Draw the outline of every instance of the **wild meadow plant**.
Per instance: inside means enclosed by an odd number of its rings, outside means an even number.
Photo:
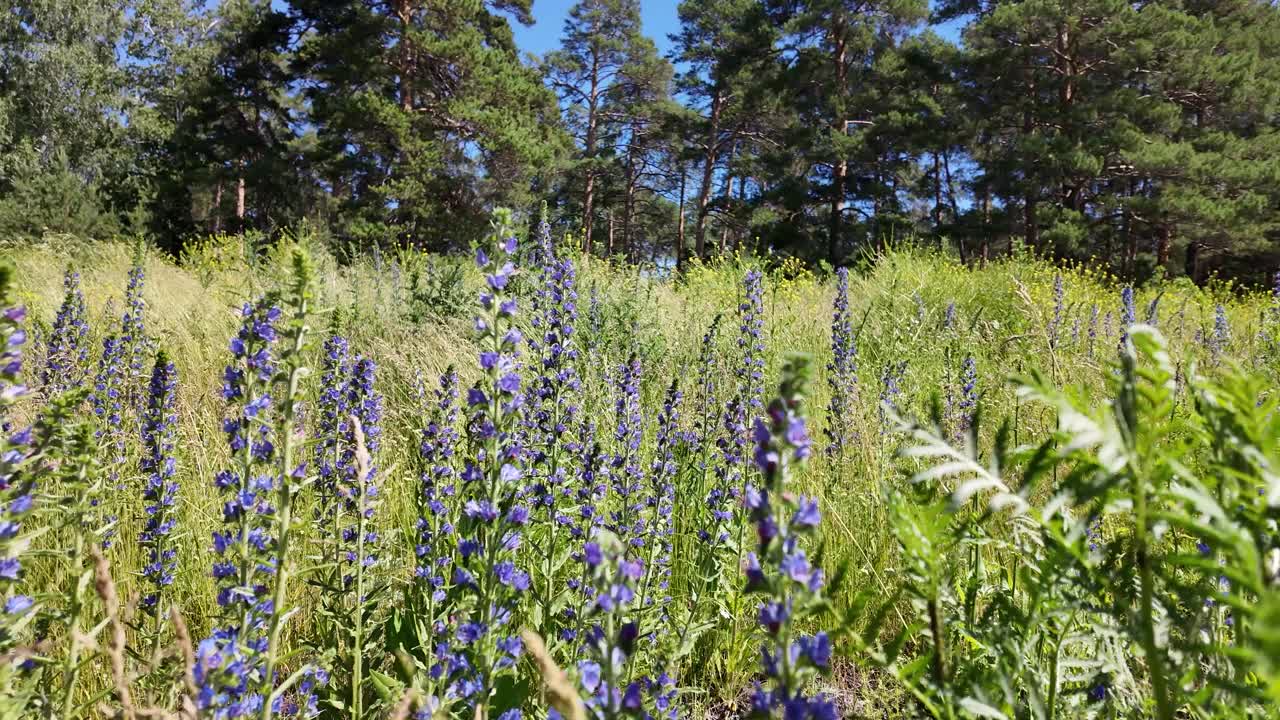
[[[457,373],[451,365],[440,377],[429,408],[425,424],[420,431],[419,456],[420,466],[415,518],[414,577],[408,589],[406,606],[411,614],[403,623],[409,628],[409,651],[416,651],[416,659],[431,669],[428,676],[437,681],[444,679],[445,668],[437,663],[437,646],[446,648],[441,660],[448,661],[447,612],[447,574],[454,560],[456,526],[459,518],[457,453],[460,436],[457,429],[459,384]],[[445,689],[428,687],[429,697],[435,697]]]
[[[125,463],[124,390],[125,379],[124,370],[124,347],[118,336],[112,335],[104,338],[99,362],[90,399],[98,424],[97,436],[100,446],[111,454],[106,460],[113,486],[118,480],[121,467]]]
[[[65,271],[63,283],[64,293],[62,303],[55,317],[45,348],[45,364],[41,372],[41,388],[46,397],[51,397],[82,385],[88,370],[89,338],[89,328],[85,303],[80,284],[80,274],[69,268]]]
[[[462,671],[439,700],[443,708],[459,702],[473,707],[475,716],[481,720],[490,716],[492,698],[502,676],[511,674],[523,648],[512,616],[522,596],[530,589],[530,574],[518,565],[522,537],[531,513],[521,494],[526,470],[520,430],[526,407],[517,354],[524,338],[514,324],[518,302],[506,291],[516,272],[513,260],[518,247],[509,212],[497,213],[488,247],[476,250],[476,265],[485,278],[479,301],[481,311],[474,323],[483,377],[467,391],[467,431],[472,454],[465,460],[460,497],[463,509],[458,528],[458,550],[451,580],[458,591],[451,664]],[[501,708],[500,720],[519,716],[519,708]]]
[[[556,571],[568,556],[559,537],[559,528],[565,524],[564,506],[573,492],[569,481],[572,470],[569,447],[573,427],[580,413],[579,400],[581,385],[576,368],[579,358],[576,330],[578,298],[574,265],[570,259],[557,257],[545,213],[539,226],[539,276],[534,298],[530,337],[526,338],[531,357],[529,382],[530,398],[525,420],[528,425],[529,483],[535,522],[544,531],[532,537],[531,541],[539,557],[535,624],[544,636],[556,633],[552,623],[561,587]]]
[[[1050,350],[1056,350],[1060,343],[1060,338],[1065,310],[1065,283],[1061,273],[1057,273],[1054,278],[1053,295],[1054,301],[1051,319],[1048,325],[1048,342]]]
[[[1087,331],[1087,357],[1092,358],[1094,354],[1094,349],[1099,327],[1099,315],[1100,311],[1098,305],[1092,305],[1090,309],[1090,318]]]
[[[617,368],[615,379],[615,426],[609,476],[616,508],[611,511],[605,523],[605,528],[611,532],[623,546],[623,553],[634,558],[644,546],[646,530],[642,490],[643,474],[640,457],[644,429],[640,401],[641,363],[633,354],[630,359]]]
[[[167,354],[162,350],[156,354],[150,380],[147,403],[141,429],[141,438],[144,451],[138,467],[144,475],[143,492],[145,523],[138,539],[146,554],[143,574],[149,587],[139,602],[139,607],[150,615],[150,626],[145,629],[153,638],[152,655],[158,651],[167,619],[166,604],[172,600],[168,595],[178,568],[178,550],[172,534],[177,524],[176,504],[179,487],[175,477],[177,468],[175,455],[177,370]]]
[[[812,563],[801,541],[818,527],[821,517],[817,502],[811,498],[797,496],[786,489],[794,469],[811,455],[811,442],[800,407],[808,384],[809,360],[806,356],[791,356],[784,367],[778,396],[769,403],[765,417],[754,420],[754,461],[760,472],[761,486],[748,488],[745,503],[756,531],[756,549],[748,555],[745,572],[748,591],[763,596],[756,619],[764,637],[761,652],[765,683],[757,686],[750,702],[754,717],[836,719],[835,705],[823,695],[810,695],[810,680],[830,667],[833,644],[825,631],[806,636],[800,630],[805,620],[820,613],[824,605],[822,593],[825,582],[824,571]]]
[[[829,326],[799,304],[777,309],[806,318],[807,334],[771,316],[771,336],[818,350],[828,373],[809,399],[806,362],[767,363],[782,379],[779,395],[761,404],[766,364],[762,294],[778,271],[706,266],[654,295],[662,319],[697,310],[704,289],[737,297],[732,336],[721,339],[719,315],[699,338],[683,323],[635,323],[642,306],[609,285],[623,272],[596,261],[575,265],[541,228],[524,277],[509,215],[500,215],[466,282],[483,286],[474,333],[459,343],[442,317],[439,330],[456,347],[405,346],[465,363],[409,390],[415,356],[389,349],[382,328],[336,320],[313,349],[307,281],[247,305],[230,346],[223,448],[202,432],[199,353],[160,354],[153,363],[140,432],[129,429],[131,368],[122,325],[92,380],[46,404],[22,385],[25,311],[1,301],[0,405],[9,424],[0,442],[0,717],[254,718],[316,714],[336,718],[671,718],[680,714],[806,718],[875,716],[993,717],[1267,716],[1280,691],[1274,468],[1280,461],[1276,406],[1262,381],[1234,374],[1231,353],[1257,347],[1250,337],[1222,343],[1221,362],[1193,364],[1207,346],[1164,344],[1154,329],[1132,326],[1115,370],[1097,369],[1100,311],[990,315],[1002,293],[966,304],[962,328],[949,310],[908,330],[944,330],[942,342],[901,332],[894,313],[865,313],[869,298],[848,296],[848,274],[797,292],[806,301],[836,293]],[[854,396],[855,351],[874,359],[884,392],[882,437],[844,436],[844,451],[870,443],[900,452],[859,453],[869,467],[813,451],[811,421],[830,434],[841,408],[860,418],[878,399]],[[1056,381],[1081,384],[1066,393],[1036,373],[1008,391],[987,375],[1019,361],[1036,326],[1052,325]],[[1085,307],[1117,291],[1075,271],[1034,264],[1033,275],[1061,306],[1067,291]],[[111,495],[114,458],[128,486],[119,513],[138,538],[94,556],[109,526],[93,501]],[[920,395],[915,383],[936,383],[946,395],[927,427],[897,423]],[[1188,312],[1246,318],[1241,302],[1215,292]],[[180,552],[209,523],[217,525],[210,561]],[[916,267],[946,267],[977,287],[1018,264],[973,279],[951,263],[913,256]],[[889,289],[900,273],[873,267],[859,286]],[[211,467],[220,469],[213,494],[185,481]],[[600,288],[579,324],[578,281]],[[170,269],[156,259],[149,289],[160,294]],[[110,594],[108,556],[121,571],[122,593]],[[275,287],[264,257],[251,286]],[[362,261],[334,273],[332,299]],[[1014,417],[996,429],[979,425],[1011,407]],[[106,425],[125,426],[120,455]],[[844,591],[844,574],[867,580]]]
[[[3,601],[0,624],[0,693],[8,705],[6,716],[17,716],[29,705],[33,649],[23,650],[30,638],[30,625],[35,616],[33,590],[24,584],[24,560],[30,553],[32,542],[42,530],[29,524],[38,488],[34,468],[40,450],[31,427],[15,430],[7,415],[8,409],[30,392],[23,380],[23,351],[27,336],[24,326],[27,314],[24,306],[16,305],[11,295],[13,268],[0,263],[0,371],[0,420],[5,421],[0,436],[0,595]]]
[[[755,269],[745,274],[742,287],[743,298],[737,308],[738,328],[733,386],[723,410],[721,431],[716,439],[715,480],[706,502],[710,512],[710,521],[703,533],[704,540],[712,544],[716,569],[708,574],[717,580],[724,574],[719,570],[737,554],[745,524],[737,510],[745,481],[750,422],[761,405],[764,342],[763,331],[762,275]]]
[[[216,474],[215,486],[223,496],[223,529],[213,533],[213,574],[217,584],[218,624],[197,649],[192,678],[198,689],[194,702],[199,711],[218,718],[253,717],[269,720],[274,715],[312,714],[317,710],[313,687],[327,678],[327,672],[305,663],[284,679],[278,677],[283,626],[291,614],[287,592],[291,569],[290,547],[294,532],[293,501],[306,480],[306,465],[297,461],[295,429],[301,377],[307,373],[303,361],[313,272],[306,256],[296,250],[287,313],[270,296],[242,307],[242,328],[229,344],[233,362],[224,369],[222,393],[230,412],[222,425],[235,465]]]
[[[828,455],[842,457],[847,446],[853,438],[852,418],[857,397],[857,342],[850,312],[848,296],[848,270],[840,267],[837,271],[836,296],[834,302],[831,335],[831,359],[827,365],[827,378],[830,394],[825,432],[827,439],[826,451]],[[949,308],[948,317],[954,317],[954,302]]]
[[[1217,363],[1231,340],[1231,328],[1223,304],[1216,304],[1214,314],[1214,323],[1212,331],[1209,335],[1207,343],[1213,360]]]
[[[126,403],[141,422],[146,412],[149,399],[148,383],[150,378],[148,364],[154,353],[153,342],[147,334],[146,317],[146,303],[144,298],[146,245],[140,240],[136,246],[132,265],[129,270],[125,298],[125,311],[121,318],[121,327],[118,341],[122,348],[125,378],[123,389]]]
[[[1121,329],[1119,342],[1119,346],[1122,347],[1127,339],[1128,328],[1137,322],[1134,290],[1132,286],[1124,286],[1121,291],[1120,325]]]
[[[1280,636],[1259,626],[1280,611],[1274,544],[1273,509],[1277,486],[1268,469],[1276,460],[1274,400],[1258,401],[1258,382],[1239,375],[1190,379],[1195,402],[1190,416],[1173,412],[1174,373],[1165,339],[1153,327],[1128,327],[1124,349],[1109,379],[1114,401],[1090,410],[1037,373],[1020,382],[1019,396],[1054,409],[1058,427],[1037,446],[1012,448],[1002,428],[986,462],[979,447],[952,445],[937,428],[904,424],[912,439],[902,459],[919,463],[911,492],[889,494],[894,537],[904,558],[905,581],[898,592],[914,601],[906,626],[886,640],[870,628],[859,638],[859,658],[899,679],[925,711],[935,717],[1151,716],[1164,719],[1180,717],[1186,708],[1214,706],[1219,717],[1251,716],[1276,697],[1276,663],[1261,659],[1280,650]],[[897,597],[882,601],[868,590],[854,603],[876,618],[901,607]],[[990,551],[1012,554],[1012,565],[996,575],[989,574],[984,559]],[[1192,463],[1185,440],[1189,431],[1200,449]],[[910,658],[901,653],[908,645],[919,648]]]

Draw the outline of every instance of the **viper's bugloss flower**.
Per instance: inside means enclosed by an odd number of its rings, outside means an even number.
[[[1064,318],[1065,304],[1065,289],[1063,276],[1059,273],[1055,274],[1053,291],[1054,303],[1051,319],[1047,330],[1049,347],[1054,350],[1059,346],[1061,327]]]
[[[840,267],[837,271],[837,289],[834,303],[831,336],[832,358],[827,367],[827,377],[830,395],[825,433],[828,441],[826,451],[832,455],[840,455],[853,434],[851,419],[857,394],[857,347],[848,300],[848,270]],[[949,308],[954,315],[954,303]]]
[[[228,415],[223,424],[234,466],[218,473],[213,484],[223,498],[222,513],[223,529],[213,533],[214,570],[222,633],[245,643],[266,642],[261,634],[266,625],[266,617],[274,611],[269,598],[270,576],[276,572],[275,539],[272,534],[273,498],[278,480],[275,467],[276,449],[272,419],[276,409],[271,393],[276,364],[273,355],[281,309],[263,301],[242,307],[242,328],[229,344],[233,360],[224,371],[223,397],[228,401]]]
[[[1225,308],[1222,304],[1216,304],[1214,326],[1208,342],[1211,353],[1216,358],[1225,350],[1230,341],[1231,331]]]
[[[646,503],[648,527],[646,573],[642,589],[642,607],[659,606],[658,621],[650,639],[656,641],[658,635],[667,624],[667,607],[671,599],[668,593],[671,568],[672,539],[674,534],[675,500],[675,479],[678,469],[675,457],[675,447],[679,440],[680,407],[683,397],[674,379],[668,388],[657,422],[658,426],[655,453],[649,469]]]
[[[382,397],[375,389],[376,363],[367,357],[358,357],[353,364],[350,380],[346,383],[347,395],[346,406],[351,416],[359,421],[365,448],[372,462],[363,474],[356,456],[357,449],[354,425],[348,417],[340,426],[345,436],[338,474],[337,499],[343,506],[338,539],[342,547],[338,559],[343,571],[342,582],[350,586],[355,576],[356,567],[368,568],[376,565],[378,537],[376,531],[370,527],[378,497],[377,471],[376,460],[381,443]]]
[[[111,486],[117,486],[121,467],[125,463],[124,400],[125,388],[124,345],[117,336],[108,336],[104,340],[90,401],[98,426],[96,432],[100,449],[107,452],[103,463],[107,469]]]
[[[586,420],[579,424],[578,435],[569,448],[578,469],[577,480],[572,493],[573,509],[565,509],[557,514],[556,522],[567,529],[574,549],[569,556],[579,564],[580,572],[571,575],[567,582],[569,598],[562,611],[561,641],[573,642],[582,636],[586,609],[594,600],[593,590],[586,573],[585,548],[589,547],[603,525],[604,515],[601,505],[606,497],[609,477],[609,457],[596,438],[596,426],[592,421]]]
[[[149,399],[148,385],[150,372],[149,363],[152,353],[152,342],[146,332],[146,305],[144,297],[145,281],[145,255],[143,246],[139,244],[133,263],[129,271],[125,302],[125,311],[121,319],[120,341],[125,361],[125,394],[131,401],[132,408],[141,423],[146,412]]]
[[[719,389],[717,383],[718,356],[716,342],[722,315],[716,314],[700,342],[698,361],[698,410],[691,429],[685,433],[684,438],[693,455],[698,456],[701,470],[706,471],[706,455],[714,445],[719,425]]]
[[[21,381],[23,365],[22,348],[27,340],[27,334],[23,326],[26,316],[25,306],[0,307],[0,420],[4,420],[6,408],[28,393],[28,389]],[[7,433],[10,429],[7,424],[1,429]]]
[[[32,598],[20,592],[23,569],[23,556],[31,544],[27,532],[26,522],[35,505],[35,475],[27,470],[35,449],[31,427],[15,431],[6,421],[0,431],[0,597],[7,598],[0,619],[0,651],[8,652],[22,640],[18,628],[30,624],[29,613],[34,605]],[[22,350],[27,338],[23,323],[26,319],[25,307],[12,304],[9,292],[12,269],[6,265],[0,265],[0,420],[4,419],[4,410],[29,393],[22,380]]]
[[[201,716],[221,720],[259,717],[269,699],[265,689],[271,688],[276,679],[264,677],[266,669],[260,660],[261,649],[258,642],[248,642],[234,633],[217,632],[212,636],[203,640],[197,646],[192,674],[197,690],[195,704]],[[315,690],[328,683],[329,677],[323,669],[307,666],[301,671],[300,676],[291,690],[275,698],[272,705],[272,715],[287,718],[310,718],[319,714]]]
[[[80,284],[80,274],[68,268],[64,276],[64,296],[47,340],[46,363],[42,371],[42,386],[46,395],[54,395],[82,385],[87,373],[89,328],[85,303]]]
[[[127,459],[123,408],[127,382],[124,360],[125,347],[119,338],[113,335],[104,339],[90,400],[90,404],[96,419],[95,434],[109,486],[118,490],[124,489],[121,483],[121,471]],[[104,529],[100,541],[103,549],[109,549],[115,540],[117,515],[104,512],[99,498],[92,500],[97,512],[93,522]]]
[[[317,509],[317,520],[321,537],[331,536],[334,532],[332,523],[336,508],[339,470],[344,454],[342,428],[346,425],[349,412],[349,388],[351,369],[349,342],[344,336],[333,334],[324,340],[320,382],[320,393],[317,404],[314,451],[314,463],[317,473],[316,488],[320,499]]]
[[[613,493],[618,502],[617,508],[611,512],[608,527],[630,551],[643,546],[645,541],[644,499],[641,495],[642,472],[640,454],[643,431],[640,391],[641,363],[633,354],[629,361],[618,367],[615,382],[615,420],[614,449],[610,462]]]
[[[143,452],[139,467],[144,475],[144,508],[146,519],[138,540],[147,555],[143,573],[149,587],[140,604],[144,609],[154,611],[158,626],[163,611],[161,597],[173,582],[178,563],[177,550],[171,538],[177,519],[175,508],[178,486],[175,479],[176,463],[174,452],[177,416],[176,412],[177,370],[167,355],[162,351],[156,355],[149,385],[148,400],[141,428]]]
[[[642,599],[639,592],[639,581],[647,575],[644,561],[630,556],[628,548],[613,534],[607,532],[585,544],[584,550],[579,556],[585,583],[593,600],[583,611],[585,629],[581,638],[582,652],[586,657],[578,662],[578,682],[584,703],[593,717],[608,719],[628,717],[675,718],[674,682],[659,663],[651,669],[638,667],[638,646],[648,633],[641,625]],[[559,717],[559,713],[552,712],[549,717]]]
[[[967,355],[962,364],[960,372],[960,392],[956,408],[956,425],[957,435],[966,433],[973,427],[978,401],[978,393],[977,386],[978,380],[976,360],[972,355]]]
[[[1087,356],[1091,358],[1093,357],[1095,341],[1097,337],[1100,311],[1098,305],[1091,305],[1090,318],[1087,331],[1088,344],[1087,351]]]
[[[444,694],[459,698],[472,697],[476,703],[487,703],[498,676],[510,672],[522,647],[511,620],[519,599],[530,587],[530,575],[516,563],[529,513],[523,495],[527,455],[521,441],[525,398],[517,353],[524,339],[514,325],[519,306],[506,290],[516,271],[514,260],[517,247],[508,210],[497,211],[488,247],[477,250],[476,262],[486,284],[479,297],[480,314],[474,324],[482,377],[468,393],[467,431],[474,453],[465,460],[459,499],[463,511],[457,527],[458,552],[451,577],[460,597],[455,609],[453,647],[464,656],[469,670],[450,683]]]
[[[902,361],[898,363],[890,363],[886,365],[881,377],[881,388],[879,412],[882,426],[888,428],[890,424],[890,412],[899,412],[898,399],[901,394],[901,383],[904,377],[907,366],[907,361]]]
[[[1134,291],[1131,286],[1125,286],[1121,291],[1121,309],[1120,314],[1121,330],[1120,343],[1122,346],[1128,337],[1128,331],[1129,327],[1136,323],[1136,308],[1135,304]]]
[[[749,416],[754,416],[762,406],[764,367],[764,346],[763,274],[757,270],[750,270],[743,281],[745,298],[739,306],[739,330],[738,345],[741,363],[737,371],[739,390],[744,400],[743,409]]]
[[[1157,295],[1147,304],[1145,323],[1154,327],[1157,326],[1159,318],[1159,304],[1161,296]]]
[[[420,488],[417,498],[418,507],[415,581],[425,585],[421,597],[436,603],[444,601],[445,569],[452,556],[451,540],[456,524],[456,451],[459,435],[456,427],[458,411],[458,375],[451,366],[440,378],[427,424],[422,430],[419,453],[423,468],[420,477]]]
[[[558,593],[556,569],[563,548],[557,538],[560,500],[572,492],[568,486],[569,468],[565,451],[572,439],[572,428],[577,418],[580,384],[576,367],[579,359],[575,329],[578,313],[575,269],[571,259],[557,257],[544,211],[539,234],[539,280],[531,318],[532,331],[527,340],[532,359],[529,402],[524,421],[529,462],[526,494],[545,531],[535,544],[541,577],[536,595],[544,620],[549,621],[554,617],[551,608]],[[486,357],[492,359],[497,355],[490,350]]]
[[[803,537],[816,531],[821,520],[816,500],[795,496],[786,490],[793,469],[803,463],[810,454],[810,441],[800,407],[807,381],[808,358],[791,357],[784,368],[779,394],[768,406],[766,417],[757,419],[754,428],[754,457],[762,479],[762,487],[749,489],[745,502],[756,527],[757,549],[747,557],[746,570],[748,590],[764,595],[756,616],[763,635],[762,662],[766,683],[757,686],[752,699],[752,715],[760,717],[836,718],[834,704],[824,696],[808,697],[805,690],[809,679],[828,668],[831,655],[831,641],[824,631],[811,636],[797,634],[797,619],[823,605],[824,572],[813,564],[802,545]]]

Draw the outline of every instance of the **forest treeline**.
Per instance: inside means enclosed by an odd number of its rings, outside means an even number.
[[[483,233],[491,207],[535,208],[547,200],[554,220],[593,253],[679,261],[730,249],[770,250],[838,264],[903,236],[948,246],[969,261],[1018,248],[1087,262],[1141,279],[1160,271],[1202,280],[1215,271],[1257,282],[1280,262],[1280,7],[1264,0],[683,0],[666,55],[641,28],[638,0],[581,0],[569,11],[558,48],[538,58],[518,51],[512,24],[533,22],[532,0],[24,0],[0,15],[0,238],[62,231],[94,236],[142,232],[172,252],[201,234],[255,230],[268,235],[306,221],[342,247],[411,245],[435,250],[464,245]]]

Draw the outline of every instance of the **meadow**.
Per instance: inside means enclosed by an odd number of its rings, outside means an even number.
[[[526,237],[499,213],[490,239],[464,258],[404,251],[341,258],[304,231],[270,244],[214,235],[174,259],[134,244],[50,236],[37,245],[5,246],[3,412],[0,717],[603,717],[1271,717],[1280,695],[1280,425],[1273,388],[1280,355],[1280,296],[1219,283],[1157,282],[1135,289],[1088,267],[1062,267],[1022,254],[967,267],[945,253],[903,244],[840,273],[774,257],[721,256],[676,278],[583,254],[545,229]]]

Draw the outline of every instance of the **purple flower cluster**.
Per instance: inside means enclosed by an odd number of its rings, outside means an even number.
[[[516,271],[513,260],[518,245],[510,229],[509,214],[504,213],[497,219],[491,248],[477,250],[476,262],[486,281],[479,300],[483,313],[474,320],[483,378],[467,392],[468,430],[474,453],[464,464],[456,561],[450,581],[460,592],[452,644],[437,645],[453,653],[441,666],[468,668],[446,691],[449,698],[475,697],[476,703],[487,703],[499,675],[511,671],[523,647],[511,619],[519,599],[530,587],[530,576],[515,563],[530,512],[521,499],[524,451],[520,441],[524,398],[517,352],[523,338],[514,325],[518,302],[509,294],[509,285]]]
[[[260,717],[269,696],[262,688],[271,687],[257,650],[234,636],[205,638],[197,645],[192,675],[197,687],[195,702],[203,717],[219,720]],[[322,669],[308,666],[299,671],[291,692],[279,695],[272,701],[271,714],[283,717],[311,718],[319,714],[315,690],[329,681],[328,673]]]
[[[294,430],[299,354],[305,342],[309,270],[305,256],[295,255],[296,284],[291,315],[279,330],[284,312],[267,298],[242,307],[242,327],[228,345],[233,359],[224,369],[222,393],[229,407],[223,426],[234,466],[217,474],[214,483],[222,498],[222,529],[213,532],[213,575],[217,589],[218,609],[210,636],[200,643],[193,673],[198,689],[195,703],[202,717],[223,718],[316,713],[312,690],[325,680],[324,673],[305,665],[284,681],[276,675],[280,633],[289,610],[276,604],[287,601],[285,577],[294,487],[304,479],[306,463],[293,466],[292,437],[283,437],[283,447],[276,449],[277,433]],[[278,360],[275,353],[280,338],[288,340]]]
[[[243,326],[229,345],[234,360],[224,371],[223,397],[228,401],[230,416],[222,424],[236,467],[217,473],[215,486],[225,498],[222,510],[224,529],[213,533],[213,546],[216,557],[213,568],[224,634],[265,649],[266,638],[261,635],[267,616],[274,612],[269,595],[269,579],[276,571],[275,540],[272,536],[273,494],[278,481],[274,462],[276,458],[273,429],[274,399],[271,393],[276,364],[271,352],[277,339],[276,325],[281,315],[280,309],[265,302],[243,306]]]
[[[326,544],[326,561],[337,565],[337,546],[332,540],[337,537],[338,490],[340,469],[345,455],[342,444],[345,440],[343,429],[348,424],[349,402],[349,383],[351,372],[349,341],[344,337],[334,332],[323,342],[319,397],[317,401],[317,419],[314,431],[313,461],[318,474],[315,485],[318,497],[315,519],[321,541]]]
[[[879,413],[882,426],[888,428],[891,420],[889,412],[899,412],[898,399],[901,393],[901,383],[905,375],[908,361],[902,361],[898,363],[890,363],[886,365],[881,378],[882,391],[881,389]]]
[[[608,719],[628,717],[651,718],[676,718],[674,679],[662,671],[653,676],[639,673],[636,665],[643,633],[639,619],[640,597],[637,592],[638,584],[646,576],[644,561],[632,557],[626,546],[610,533],[603,533],[598,539],[586,542],[580,557],[586,582],[591,588],[592,601],[584,611],[586,618],[583,648],[588,657],[578,662],[578,678],[585,705],[594,717]],[[559,718],[560,714],[553,710],[548,717]]]
[[[556,535],[560,525],[560,500],[571,493],[568,483],[569,463],[565,453],[578,412],[577,401],[580,388],[576,367],[579,357],[576,347],[575,326],[578,314],[575,270],[570,258],[557,258],[545,214],[540,224],[538,258],[540,265],[539,286],[535,295],[531,334],[527,341],[533,359],[530,400],[525,422],[528,427],[528,450],[530,457],[529,498],[545,532],[537,544],[541,568],[538,598],[543,618],[550,619],[558,586],[554,576],[561,550]]]
[[[610,460],[610,465],[613,494],[617,499],[617,504],[605,526],[617,536],[630,554],[645,544],[644,499],[641,495],[642,472],[640,451],[643,434],[643,423],[640,398],[641,363],[633,354],[630,359],[617,369],[615,392],[615,416],[614,451]]]
[[[17,641],[14,625],[28,622],[24,617],[34,604],[29,596],[16,592],[23,568],[21,555],[30,543],[22,534],[25,520],[33,508],[35,487],[31,474],[23,470],[33,451],[32,431],[29,427],[16,432],[6,423],[0,434],[0,595],[5,598],[3,611],[0,615],[0,650],[9,651]],[[0,266],[0,412],[29,393],[22,381],[22,349],[27,337],[22,325],[26,318],[25,307],[10,304],[9,290],[10,268]]]
[[[377,467],[372,462],[366,472],[362,475],[355,456],[357,451],[354,425],[348,417],[340,425],[345,438],[338,476],[337,495],[345,512],[341,514],[340,540],[344,547],[339,559],[343,572],[342,583],[349,587],[355,579],[357,568],[370,568],[376,564],[377,533],[369,527],[378,495],[376,479]],[[346,406],[351,414],[360,424],[366,449],[371,459],[376,458],[381,442],[382,397],[375,390],[376,365],[370,358],[358,357],[353,364],[351,379],[346,383],[347,393]]]
[[[792,357],[784,369],[779,395],[768,407],[767,418],[756,419],[754,459],[764,481],[761,489],[750,488],[745,501],[756,529],[757,545],[746,561],[747,590],[765,595],[756,617],[763,632],[762,664],[767,683],[757,686],[751,701],[752,714],[759,717],[812,718],[819,720],[833,720],[837,717],[835,705],[824,696],[809,697],[805,686],[814,675],[828,670],[833,646],[825,631],[810,635],[799,635],[796,620],[822,606],[823,570],[813,566],[800,541],[818,527],[821,517],[816,500],[785,492],[791,471],[810,455],[810,440],[799,406],[807,379],[807,357]]]
[[[578,435],[571,447],[578,470],[578,478],[573,495],[575,510],[560,513],[557,517],[557,524],[568,528],[575,550],[570,557],[579,563],[583,572],[569,578],[567,582],[569,597],[563,612],[564,627],[560,630],[560,639],[572,642],[583,635],[587,607],[595,600],[582,548],[597,535],[603,524],[603,514],[598,508],[607,496],[608,470],[608,457],[596,439],[596,428],[593,422],[585,421],[579,424]]]
[[[422,587],[417,597],[427,605],[427,616],[433,623],[436,619],[433,607],[445,599],[445,578],[443,573],[452,556],[451,538],[455,530],[456,516],[456,477],[455,456],[459,436],[456,426],[458,411],[458,375],[451,366],[440,378],[428,422],[422,430],[419,451],[423,467],[420,477],[420,490],[417,496],[417,528],[415,580]]]
[[[976,360],[972,355],[967,355],[962,364],[960,372],[960,392],[958,401],[956,405],[956,420],[955,424],[957,435],[963,436],[973,427],[977,410],[978,402],[977,384],[978,380]]]
[[[764,322],[763,297],[763,274],[757,270],[751,270],[746,275],[744,281],[745,298],[739,306],[739,330],[738,345],[741,361],[737,371],[738,391],[744,401],[743,410],[753,417],[762,407],[764,361],[765,346],[763,336]]]
[[[718,358],[716,342],[722,315],[717,314],[713,319],[702,339],[697,363],[698,367],[698,413],[691,430],[686,433],[685,440],[692,447],[700,449],[703,455],[700,459],[700,469],[705,473],[707,466],[706,454],[713,445],[717,431],[719,411],[719,402],[717,382],[717,362]]]
[[[1121,308],[1120,315],[1121,333],[1119,343],[1122,348],[1128,337],[1128,330],[1132,325],[1136,323],[1136,308],[1135,304],[1134,291],[1131,286],[1125,286],[1121,291]]]
[[[1047,329],[1048,343],[1051,350],[1055,349],[1059,346],[1061,329],[1065,308],[1065,289],[1063,276],[1059,273],[1055,275],[1053,292],[1054,300],[1053,313]]]
[[[157,354],[150,380],[147,406],[141,429],[144,452],[139,466],[145,476],[144,497],[146,520],[138,539],[146,554],[143,574],[151,587],[140,602],[143,609],[154,611],[158,633],[163,611],[161,596],[172,583],[177,566],[177,552],[170,537],[176,524],[175,506],[178,484],[174,478],[176,467],[174,452],[176,425],[176,407],[177,373],[174,365],[162,350]]]
[[[51,396],[82,385],[87,372],[89,328],[85,303],[80,286],[80,274],[68,268],[64,276],[64,297],[56,316],[47,342],[45,366],[42,371],[42,385],[46,394]]]
[[[145,316],[146,305],[143,296],[145,284],[145,257],[140,246],[139,252],[128,274],[125,308],[121,323],[120,343],[126,363],[128,381],[125,389],[136,405],[135,410],[140,419],[145,415],[148,396],[143,387],[147,382],[147,363],[151,348],[151,342],[146,333]]]
[[[1215,358],[1219,357],[1230,342],[1231,331],[1225,308],[1222,304],[1216,304],[1215,309],[1215,317],[1213,331],[1208,340],[1209,349]]]
[[[848,270],[840,267],[837,271],[837,289],[834,303],[831,335],[832,358],[827,367],[830,398],[825,432],[828,442],[826,450],[829,455],[836,456],[842,455],[846,444],[852,439],[853,432],[851,422],[853,407],[857,394],[857,347],[848,300]],[[949,308],[949,316],[954,314],[954,303]]]
[[[701,529],[699,535],[703,541],[721,545],[728,540],[727,526],[732,520],[735,501],[741,496],[750,432],[751,419],[760,409],[763,390],[763,276],[758,270],[750,270],[744,278],[744,300],[738,305],[739,334],[737,340],[738,364],[735,370],[734,392],[726,404],[722,418],[723,433],[716,440],[718,452],[714,487],[707,493],[706,506],[710,515],[708,527]]]
[[[1094,352],[1094,347],[1098,332],[1099,318],[1100,309],[1096,304],[1091,306],[1090,318],[1087,330],[1087,338],[1088,342],[1087,351],[1087,356],[1092,359]]]
[[[100,448],[110,451],[105,463],[113,487],[117,484],[121,467],[125,461],[125,437],[123,419],[125,377],[123,365],[125,347],[117,336],[109,336],[103,340],[103,347],[90,400],[98,425],[96,432]]]
[[[675,510],[675,479],[678,469],[675,457],[675,449],[681,438],[679,428],[682,397],[677,381],[673,380],[668,389],[658,419],[655,454],[650,467],[646,504],[648,519],[648,557],[642,590],[642,606],[646,611],[656,606],[658,610],[657,628],[664,628],[668,622],[667,609],[671,599],[668,593],[670,584],[672,544]],[[658,629],[650,637],[656,641]]]

